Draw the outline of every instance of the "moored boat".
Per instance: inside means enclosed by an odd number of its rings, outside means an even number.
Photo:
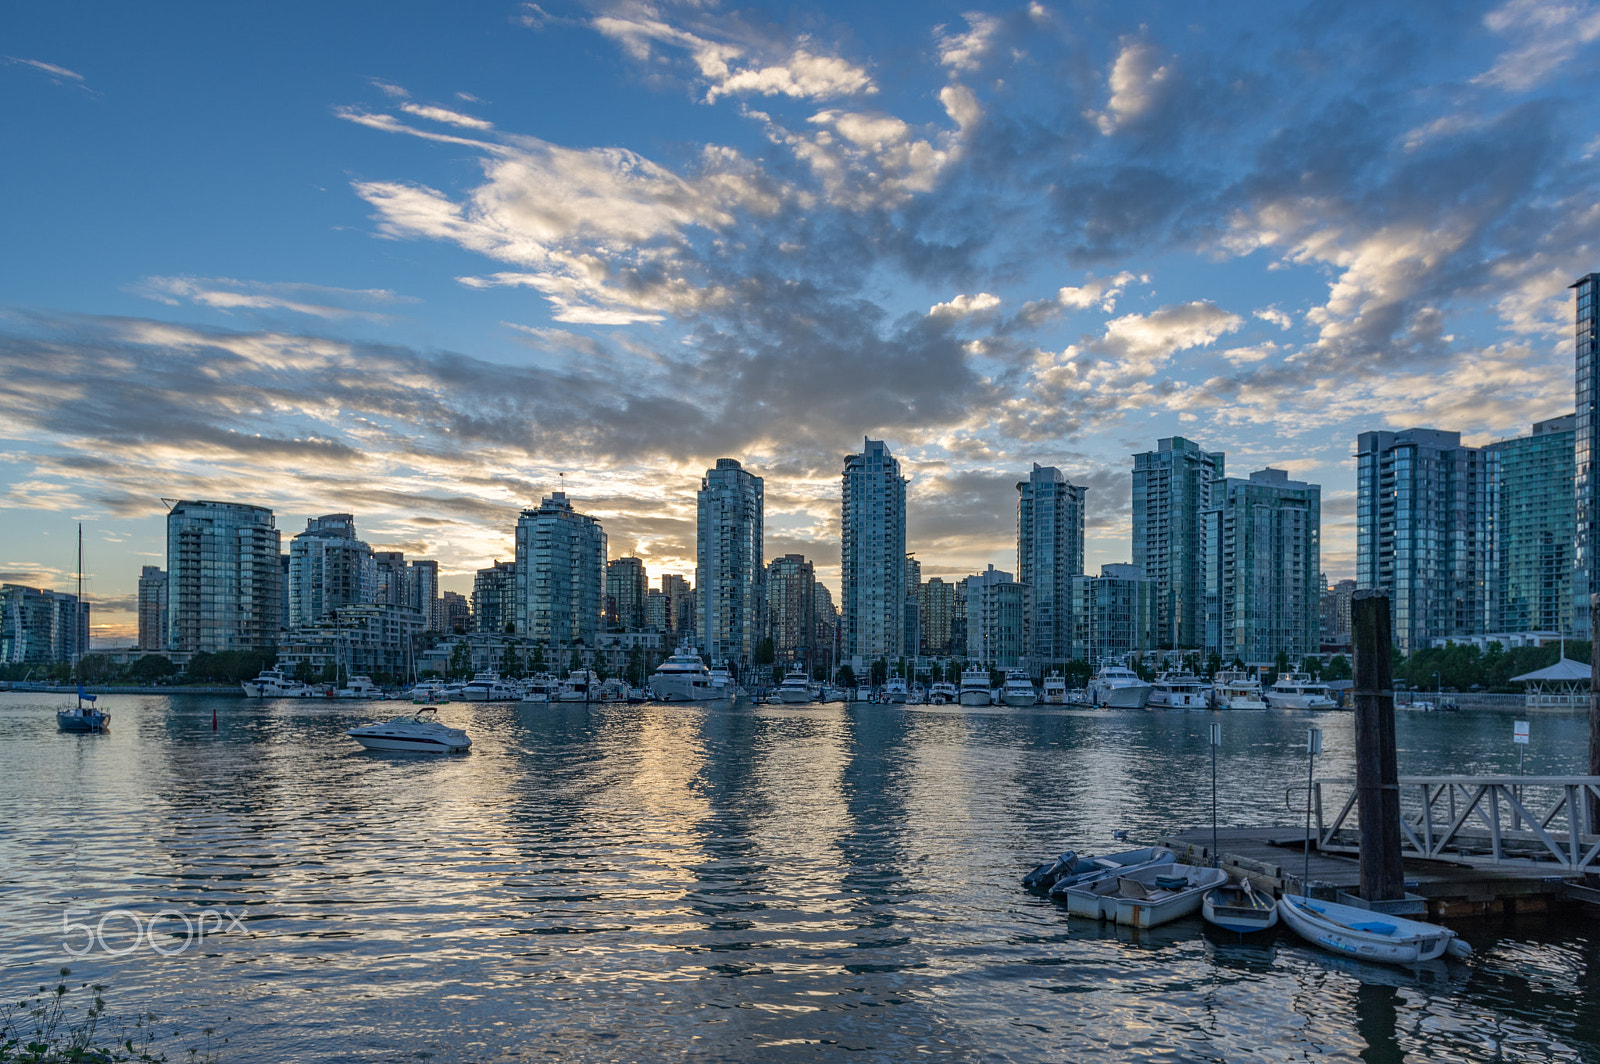
[[[1136,673],[1124,666],[1105,662],[1087,685],[1086,694],[1091,705],[1111,708],[1144,709],[1152,692],[1151,685],[1140,679]]]
[[[1249,879],[1238,881],[1230,881],[1207,892],[1202,900],[1202,916],[1208,923],[1241,934],[1270,929],[1278,923],[1277,901],[1271,895],[1255,891]]]
[[[789,669],[785,675],[784,679],[772,693],[768,700],[785,704],[796,704],[809,703],[814,700],[815,693],[804,666],[797,663]]]
[[[1270,708],[1279,709],[1329,710],[1337,708],[1337,704],[1330,694],[1328,686],[1314,681],[1307,673],[1291,672],[1280,676],[1266,693],[1265,698]]]
[[[1392,964],[1411,965],[1449,955],[1459,957],[1470,956],[1471,948],[1450,929],[1357,907],[1285,894],[1278,902],[1278,910],[1284,923],[1306,941],[1347,957]]]
[[[1006,705],[1016,707],[1034,706],[1038,703],[1037,692],[1029,677],[1021,670],[1009,670],[1001,690],[1000,700]]]
[[[1158,676],[1151,689],[1147,704],[1151,708],[1171,708],[1198,709],[1209,708],[1209,690],[1200,679],[1186,672],[1168,671]]]
[[[241,686],[246,696],[251,698],[312,697],[314,693],[312,688],[305,684],[288,678],[281,667],[275,666],[262,671],[255,679],[241,682]]]
[[[713,685],[711,672],[692,647],[682,646],[659,665],[648,681],[648,689],[654,699],[665,702],[707,702],[730,698],[732,693]]]
[[[897,704],[905,704],[909,697],[909,690],[906,680],[902,677],[896,676],[888,679],[883,687],[882,701]]]
[[[577,669],[570,672],[568,678],[560,684],[555,700],[562,702],[584,702],[601,701],[599,676],[591,669]]]
[[[1156,864],[1169,863],[1176,859],[1172,850],[1161,847],[1144,847],[1098,857],[1077,855],[1074,851],[1065,852],[1052,863],[1040,866],[1024,878],[1024,885],[1030,889],[1045,891],[1059,898],[1064,897],[1067,890],[1086,883]]]
[[[1227,881],[1227,874],[1218,869],[1164,862],[1095,880],[1067,890],[1069,912],[1075,915],[1111,920],[1124,926],[1155,927],[1199,911],[1204,893]]]
[[[873,691],[871,685],[861,684],[855,688],[853,700],[857,702],[870,702],[874,701]]]
[[[989,671],[986,667],[973,665],[962,672],[959,701],[962,706],[990,706],[993,702],[993,690],[990,683]]]
[[[955,684],[947,681],[940,681],[932,684],[929,689],[928,696],[929,703],[935,705],[944,705],[959,702],[959,693]]]
[[[1054,705],[1062,705],[1068,701],[1068,690],[1066,679],[1057,671],[1052,671],[1042,682],[1042,699],[1045,704]]]
[[[1212,707],[1220,710],[1263,710],[1268,708],[1259,679],[1253,672],[1246,670],[1226,670],[1217,672],[1213,680]]]

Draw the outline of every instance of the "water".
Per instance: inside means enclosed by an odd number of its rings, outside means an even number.
[[[74,977],[108,983],[112,1012],[155,1011],[182,1034],[162,1044],[179,1051],[209,1025],[230,1039],[223,1059],[348,1061],[572,1059],[1051,1061],[1200,1060],[1600,1060],[1600,923],[1525,917],[1463,926],[1476,957],[1414,973],[1339,961],[1283,933],[1259,946],[1203,930],[1197,917],[1143,934],[1086,924],[1018,888],[1019,875],[1056,849],[1118,850],[1114,829],[1141,837],[1210,819],[1209,713],[884,707],[444,706],[440,716],[474,736],[471,755],[432,759],[361,752],[342,730],[404,706],[112,696],[113,732],[80,738],[55,731],[52,695],[0,694],[0,995],[12,1001],[70,963]],[[1326,729],[1319,775],[1351,774],[1350,714],[1223,714],[1220,812],[1224,824],[1289,823],[1283,789],[1303,780],[1306,724]],[[1400,714],[1402,773],[1515,771],[1510,714]],[[1580,772],[1588,729],[1582,716],[1537,716],[1527,772]],[[124,955],[65,956],[62,915],[93,926],[114,909],[164,917],[136,944],[129,916],[107,917],[101,940]],[[198,941],[181,924],[209,910],[241,916]]]

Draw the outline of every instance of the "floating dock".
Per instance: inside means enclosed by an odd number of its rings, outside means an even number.
[[[1582,875],[1539,867],[1535,862],[1489,867],[1407,857],[1403,862],[1406,893],[1421,898],[1429,918],[1454,919],[1521,913],[1538,913],[1584,905],[1600,906],[1600,890],[1585,885]],[[1216,833],[1218,865],[1234,876],[1249,879],[1255,886],[1270,890],[1277,896],[1302,893],[1301,876],[1305,867],[1304,826],[1284,826],[1219,828]],[[1356,857],[1318,851],[1313,837],[1306,891],[1311,897],[1334,901],[1341,892],[1353,894],[1359,890],[1359,862]],[[1211,864],[1213,829],[1207,825],[1173,833],[1156,841],[1189,863]]]

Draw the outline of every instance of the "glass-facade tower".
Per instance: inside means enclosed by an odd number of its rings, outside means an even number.
[[[764,597],[765,569],[763,557],[764,521],[764,480],[744,470],[736,459],[722,458],[703,478],[697,498],[696,588],[701,649],[714,660],[746,665],[752,662],[766,622]]]
[[[1596,365],[1600,350],[1600,273],[1591,273],[1579,279],[1570,287],[1575,290],[1575,372],[1576,396],[1574,454],[1575,536],[1574,547],[1574,570],[1572,582],[1574,635],[1589,639],[1591,628],[1590,597],[1596,549],[1600,544],[1600,494],[1597,490],[1595,465],[1597,449],[1596,431],[1600,424],[1600,366]]]
[[[1034,464],[1028,480],[1018,483],[1018,581],[1031,589],[1032,612],[1028,654],[1033,663],[1061,663],[1071,657],[1070,651],[1073,635],[1072,604],[1072,577],[1083,574],[1085,488],[1069,484],[1059,469]]]
[[[559,645],[581,643],[593,646],[597,641],[604,604],[606,535],[598,519],[576,512],[564,492],[558,491],[543,500],[539,509],[522,511],[516,530],[514,626],[516,634]]]
[[[1227,478],[1218,494],[1218,508],[1207,514],[1207,599],[1214,602],[1215,624],[1208,624],[1207,650],[1219,654],[1224,661],[1271,662],[1282,649],[1294,663],[1320,649],[1320,612],[1322,585],[1320,570],[1320,485],[1290,480],[1285,470],[1267,469],[1250,474],[1249,479]]]
[[[841,486],[841,563],[843,655],[868,664],[880,657],[891,658],[904,654],[906,527],[906,479],[900,475],[900,467],[883,442],[865,439],[862,452],[846,456]]]
[[[179,501],[169,510],[167,524],[168,650],[183,652],[216,652],[276,647],[281,619],[281,541],[271,509],[246,504],[205,501]]]
[[[1225,474],[1225,454],[1206,451],[1182,436],[1159,440],[1157,450],[1135,455],[1132,496],[1132,561],[1154,585],[1158,645],[1170,649],[1202,647],[1205,634],[1205,513],[1213,508],[1213,493]]]
[[[1531,435],[1495,443],[1483,448],[1488,465],[1494,540],[1489,630],[1497,632],[1551,631],[1569,633],[1573,626],[1573,549],[1575,538],[1574,445],[1574,414],[1535,423]]]

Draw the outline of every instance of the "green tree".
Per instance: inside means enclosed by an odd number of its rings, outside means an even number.
[[[881,657],[872,663],[869,682],[874,686],[880,686],[886,683],[888,675],[888,661]]]
[[[504,648],[498,668],[502,676],[512,678],[521,678],[523,674],[523,661],[515,646],[508,643]]]
[[[857,682],[852,666],[845,664],[839,667],[836,677],[837,682],[840,686],[852,689],[857,686]],[[851,698],[855,692],[851,690]]]
[[[159,654],[146,654],[131,662],[128,670],[130,678],[139,683],[151,683],[168,678],[178,672],[178,667],[166,656]]]
[[[1208,679],[1213,678],[1222,666],[1220,654],[1216,652],[1212,652],[1206,659],[1204,676]]]
[[[529,666],[531,671],[536,674],[545,672],[547,667],[544,643],[536,643],[533,647]]]
[[[1353,674],[1350,662],[1344,655],[1333,655],[1322,671],[1321,678],[1327,682],[1347,681],[1351,679]]]
[[[77,678],[79,682],[87,684],[101,684],[110,682],[118,678],[122,670],[105,655],[99,654],[86,654],[80,658],[77,664]]]
[[[1307,655],[1302,661],[1300,665],[1300,671],[1305,673],[1311,676],[1315,679],[1320,677],[1322,666],[1320,661],[1314,656]]]
[[[465,679],[470,678],[472,671],[471,651],[467,642],[463,639],[456,642],[452,648],[447,669],[447,676],[452,679]]]
[[[1093,668],[1087,660],[1082,658],[1075,658],[1065,663],[1063,670],[1063,675],[1070,687],[1085,687],[1093,674]]]
[[[634,687],[642,687],[646,680],[646,668],[643,648],[635,644],[629,651],[624,672],[625,681]]]
[[[578,647],[574,647],[571,653],[569,661],[569,671],[577,671],[583,669],[584,665],[582,652]]]
[[[1279,676],[1290,672],[1287,652],[1286,648],[1280,648],[1277,653],[1274,666],[1267,677],[1263,681],[1263,686],[1270,686],[1275,683]]]
[[[772,665],[776,662],[775,643],[772,637],[768,636],[760,641],[757,645],[754,652],[754,665]]]

